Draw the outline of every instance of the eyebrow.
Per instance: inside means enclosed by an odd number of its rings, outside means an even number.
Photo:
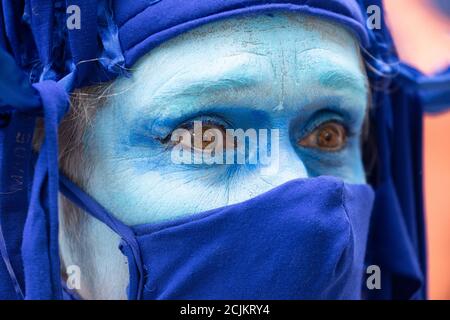
[[[363,90],[368,94],[368,85],[367,81],[364,77],[364,73],[356,73],[352,71],[348,70],[344,68],[339,67],[337,68],[333,68],[319,75],[319,82],[323,87],[328,88],[332,88],[336,90],[354,89],[359,90]]]
[[[233,93],[249,88],[258,86],[258,84],[265,83],[267,79],[273,77],[273,70],[272,63],[267,57],[249,52],[247,52],[237,61],[232,60],[229,66],[223,67],[225,59],[216,60],[212,62],[213,67],[205,74],[198,75],[197,72],[190,70],[186,73],[189,76],[176,76],[172,78],[170,82],[162,86],[153,96],[152,100],[160,102],[162,100],[204,96],[205,95]]]
[[[239,91],[256,86],[260,81],[250,75],[243,77],[239,76],[235,77],[220,78],[215,80],[209,79],[194,81],[180,90],[175,88],[163,93],[155,99],[166,98],[176,99],[188,97],[210,95],[218,93],[224,94],[231,93],[236,93]]]
[[[222,70],[218,73],[199,77],[188,78],[180,84],[173,85],[167,84],[166,88],[155,94],[152,98],[152,103],[161,106],[172,104],[168,101],[175,101],[188,98],[199,98],[219,94],[224,97],[232,95],[237,95],[249,89],[255,88],[264,83],[267,83],[267,78],[273,75],[272,65],[269,61],[270,68],[260,66],[259,63],[268,61],[259,57],[252,57],[251,64],[249,61],[231,66],[229,69]],[[369,93],[368,84],[362,72],[360,73],[340,65],[331,65],[329,69],[319,75],[316,81],[325,89],[332,89],[338,92],[350,89],[350,90],[363,91],[366,95]],[[266,74],[270,70],[271,74]],[[172,79],[177,81],[177,78]]]
[[[153,101],[160,105],[166,103],[170,100],[174,101],[180,99],[205,96],[210,96],[216,94],[220,94],[224,96],[240,93],[247,89],[257,87],[261,80],[250,74],[246,76],[231,77],[215,79],[209,79],[194,81],[182,87],[176,86],[153,97]],[[321,74],[318,79],[321,87],[328,88],[338,91],[350,89],[361,91],[361,90],[368,94],[368,85],[365,80],[352,72],[340,69],[334,69]]]

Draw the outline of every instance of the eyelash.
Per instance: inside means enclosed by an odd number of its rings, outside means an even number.
[[[229,129],[233,127],[230,122],[223,118],[222,116],[214,114],[210,114],[204,115],[197,116],[184,121],[180,124],[175,127],[171,132],[164,137],[158,139],[161,143],[166,144],[170,143],[171,137],[173,131],[179,128],[189,130],[194,127],[194,122],[198,121],[205,125],[205,124],[220,125],[224,127],[225,129]]]
[[[327,123],[337,123],[344,127],[348,138],[350,138],[356,134],[351,131],[348,125],[343,121],[342,117],[334,112],[327,110],[320,112],[320,115],[312,116],[313,120],[310,120],[303,128],[297,138],[298,139],[303,139],[323,125]],[[182,128],[188,130],[192,129],[195,121],[199,121],[203,124],[218,125],[222,126],[226,129],[233,128],[232,124],[221,116],[214,114],[210,114],[206,115],[202,115],[184,121],[173,129]],[[170,147],[171,137],[173,130],[163,138],[156,138],[159,142]]]
[[[302,129],[299,134],[298,139],[302,139],[306,137],[311,134],[320,127],[328,123],[336,123],[342,126],[345,130],[348,138],[352,138],[355,134],[349,127],[342,118],[342,117],[334,112],[332,112],[325,110],[327,111],[322,112],[318,115],[312,117],[313,119],[308,122]]]

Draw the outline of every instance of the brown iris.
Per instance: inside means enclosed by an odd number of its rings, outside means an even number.
[[[220,125],[212,124],[202,124],[202,128],[201,137],[197,138],[200,142],[199,146],[195,144],[196,138],[196,134],[192,128],[188,129],[190,133],[191,139],[191,147],[195,150],[199,151],[212,149],[217,148],[220,150],[227,149],[235,148],[235,143],[233,138],[227,139],[228,133],[224,127]],[[183,144],[183,142],[178,142],[188,149],[189,146]],[[228,141],[230,145],[226,145]]]
[[[339,151],[345,147],[347,140],[347,132],[344,126],[336,122],[328,122],[323,124],[318,127],[312,132],[298,142],[299,145],[304,147],[311,148],[319,149],[325,151],[331,152],[335,151]]]

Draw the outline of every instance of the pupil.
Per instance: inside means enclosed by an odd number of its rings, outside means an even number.
[[[333,140],[333,132],[332,132],[328,129],[323,132],[322,137],[324,143],[327,144],[331,143]]]

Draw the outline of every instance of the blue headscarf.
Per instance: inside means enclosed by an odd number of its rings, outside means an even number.
[[[365,264],[378,264],[383,272],[382,290],[367,291],[364,296],[370,299],[422,299],[426,297],[426,261],[424,216],[422,182],[422,120],[424,111],[438,112],[450,105],[450,70],[429,78],[400,62],[387,27],[383,20],[381,29],[369,29],[366,24],[367,8],[371,5],[382,7],[381,0],[227,0],[203,0],[191,1],[169,0],[0,0],[0,166],[0,298],[59,299],[63,297],[60,276],[60,264],[58,248],[58,193],[59,187],[57,126],[68,109],[70,92],[76,88],[111,80],[119,76],[127,76],[127,71],[138,59],[163,42],[195,27],[217,20],[250,13],[283,10],[305,13],[333,20],[350,29],[358,38],[368,64],[372,66],[368,71],[373,87],[383,88],[372,92],[373,102],[372,119],[375,124],[377,151],[377,168],[370,182],[376,193]],[[45,137],[36,160],[32,150],[32,139],[36,117],[43,117],[45,126]],[[68,28],[66,8],[77,5],[82,13],[82,29]]]

